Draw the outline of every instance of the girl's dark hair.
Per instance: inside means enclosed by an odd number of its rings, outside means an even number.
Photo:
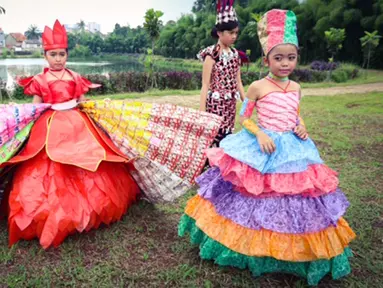
[[[44,56],[46,56],[46,55],[49,50],[44,50]],[[68,48],[65,49],[65,50],[67,54],[68,55],[69,55],[68,50]]]
[[[219,38],[218,33],[219,32],[229,31],[233,30],[239,26],[239,23],[236,21],[231,21],[227,22],[216,24],[214,28],[212,29],[211,34],[212,37],[217,39]]]

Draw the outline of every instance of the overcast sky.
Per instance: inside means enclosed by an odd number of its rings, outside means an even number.
[[[105,33],[110,32],[114,29],[114,25],[118,23],[123,26],[128,24],[133,28],[143,23],[146,10],[152,8],[163,11],[164,15],[162,19],[165,23],[170,20],[176,20],[183,14],[190,13],[194,0],[109,0],[105,1],[97,0],[0,0],[0,5],[6,9],[6,15],[0,15],[0,27],[6,33],[19,32],[24,33],[30,25],[37,25],[42,31],[45,25],[52,26],[56,18],[63,24],[74,24],[78,22],[82,19],[86,22],[98,22],[101,26],[101,32]]]

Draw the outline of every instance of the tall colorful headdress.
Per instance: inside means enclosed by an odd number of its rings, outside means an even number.
[[[56,20],[53,27],[53,30],[50,28],[46,26],[42,35],[42,39],[43,45],[44,50],[63,49],[67,49],[68,47],[68,42],[67,33],[65,27],[57,20]]]
[[[228,23],[228,22],[232,21],[237,22],[238,20],[235,10],[233,6],[234,4],[234,0],[217,0],[216,6],[217,8],[216,24]]]
[[[298,49],[297,24],[296,26],[297,20],[296,16],[293,11],[290,11],[274,9],[267,12],[258,23],[258,34],[261,45],[265,55],[267,55],[272,49],[278,45],[283,44],[290,44],[295,45]]]

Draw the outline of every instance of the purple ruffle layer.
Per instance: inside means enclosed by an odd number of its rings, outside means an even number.
[[[338,220],[345,212],[349,204],[345,195],[338,189],[334,192],[323,196],[312,198],[298,195],[270,198],[259,198],[247,197],[238,192],[234,191],[232,184],[223,180],[218,169],[212,168],[199,177],[197,181],[200,186],[199,195],[213,204],[218,214],[244,227],[257,230],[261,229],[265,229],[281,233],[289,233],[294,234],[318,232],[332,225],[335,226]]]

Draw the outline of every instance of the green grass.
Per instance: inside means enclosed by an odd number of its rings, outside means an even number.
[[[264,288],[287,287],[307,287],[304,281],[291,275],[275,274],[254,278],[248,272],[230,268],[221,268],[208,261],[201,261],[198,255],[198,248],[190,245],[188,239],[177,237],[177,224],[186,202],[195,192],[192,191],[176,202],[163,205],[152,205],[142,201],[131,207],[123,220],[108,227],[103,227],[95,231],[71,236],[57,249],[42,250],[37,241],[22,241],[9,249],[7,245],[7,230],[5,221],[0,221],[0,287],[195,287],[260,287]],[[383,93],[372,93],[367,95],[348,95],[333,97],[305,97],[302,104],[302,112],[311,136],[318,146],[322,156],[329,166],[340,172],[341,188],[346,193],[351,204],[345,217],[357,234],[357,239],[350,245],[356,255],[351,259],[352,275],[337,281],[333,281],[326,277],[318,287],[382,287],[381,280],[383,273],[383,190],[382,164],[383,138]]]
[[[154,89],[141,93],[138,92],[134,93],[111,94],[105,95],[87,95],[86,97],[93,100],[101,99],[110,98],[114,100],[127,99],[137,99],[151,97],[154,99],[157,97],[170,96],[184,96],[197,95],[201,92],[198,90],[189,90],[191,91],[183,90],[163,90]],[[32,96],[27,98],[18,100],[16,98],[14,102],[21,103],[30,103],[32,100]],[[0,103],[9,103],[8,98],[4,97],[2,101],[0,99]]]
[[[129,93],[117,94],[107,95],[91,96],[92,98],[101,99],[108,97],[115,99],[136,99],[146,97],[151,97],[156,98],[154,97],[171,96],[175,96],[175,95],[179,96],[186,95],[184,96],[194,95],[198,95],[200,91],[198,90],[189,90],[191,91],[183,90],[162,90],[155,89],[140,93]]]

